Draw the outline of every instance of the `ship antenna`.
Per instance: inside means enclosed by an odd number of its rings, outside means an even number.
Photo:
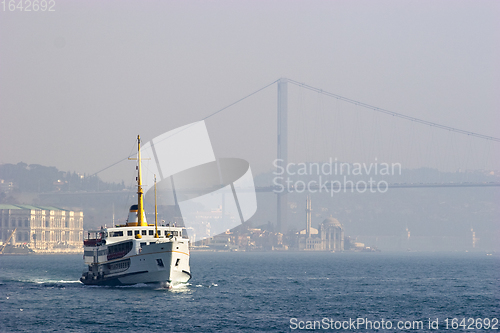
[[[155,236],[153,237],[158,238],[159,238],[157,226],[157,200],[156,183],[156,175],[154,175],[154,185],[155,203]]]

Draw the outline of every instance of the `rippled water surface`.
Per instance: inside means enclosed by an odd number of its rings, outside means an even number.
[[[192,279],[188,285],[168,290],[154,286],[108,287],[83,286],[78,280],[83,269],[82,255],[22,256],[0,256],[0,332],[53,332],[149,332],[278,332],[299,331],[316,322],[317,331],[345,331],[368,332],[377,330],[362,326],[355,330],[328,328],[323,322],[347,321],[362,318],[372,321],[390,321],[394,326],[398,321],[423,322],[424,328],[401,330],[395,329],[378,331],[403,332],[418,332],[455,331],[445,326],[445,318],[500,318],[500,257],[494,254],[489,256],[483,253],[432,254],[414,253],[397,254],[375,253],[305,253],[281,252],[253,253],[227,253],[193,252],[191,256]],[[432,321],[439,319],[438,330],[428,328],[429,317]],[[478,331],[459,328],[458,331]]]

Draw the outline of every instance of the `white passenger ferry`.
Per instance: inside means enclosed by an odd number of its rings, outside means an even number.
[[[154,283],[168,287],[189,281],[191,277],[189,261],[190,256],[189,249],[189,239],[184,228],[166,225],[158,226],[155,207],[155,224],[148,224],[146,218],[143,207],[143,192],[141,182],[140,138],[138,135],[138,204],[131,207],[126,224],[114,227],[102,228],[98,230],[88,231],[84,240],[84,260],[87,267],[79,281],[87,285],[130,285],[140,283]]]

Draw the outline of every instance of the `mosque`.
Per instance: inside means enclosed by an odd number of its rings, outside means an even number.
[[[306,211],[307,215],[306,222],[306,228],[297,233],[297,246],[300,251],[328,251],[335,252],[344,250],[344,230],[342,224],[336,219],[331,216],[327,218],[319,225],[318,229],[312,228],[311,223],[311,201],[309,197],[307,199],[307,206]]]

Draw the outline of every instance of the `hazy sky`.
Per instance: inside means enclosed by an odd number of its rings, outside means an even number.
[[[500,137],[500,1],[61,1],[55,0],[55,12],[28,12],[1,10],[0,18],[0,163],[32,163],[54,166],[61,170],[91,174],[133,153],[135,136],[140,133],[146,142],[166,131],[199,120],[283,76],[350,98],[415,117],[495,137]],[[276,90],[275,84],[248,100],[207,120],[215,152],[220,157],[241,157],[249,160],[256,172],[270,169],[275,156]],[[290,87],[290,104],[299,112],[290,128],[293,133],[301,131],[300,121],[317,103],[326,109],[335,106],[334,102],[297,92],[298,88]],[[100,175],[104,180],[118,181],[134,173],[133,162],[124,162]],[[380,141],[365,137],[358,145],[359,152],[369,143],[372,150],[351,158],[367,158],[380,152],[374,146],[384,141],[379,134]],[[399,125],[377,119],[368,112],[369,118],[360,118],[388,129]],[[321,156],[338,156],[351,147],[345,142]],[[408,158],[397,146],[391,158]],[[488,144],[492,154],[498,154],[498,145]],[[336,122],[337,131],[353,131]],[[303,135],[315,136],[314,127]]]

